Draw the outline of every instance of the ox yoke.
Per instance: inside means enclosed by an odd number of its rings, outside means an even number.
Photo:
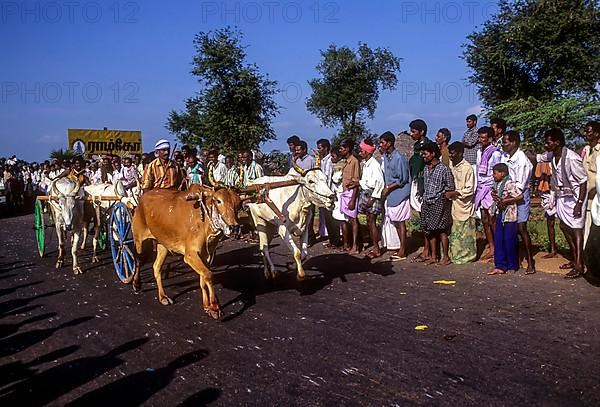
[[[302,198],[301,186],[288,186],[277,188],[277,190],[271,190],[272,193],[277,193],[280,197],[289,196],[286,200],[274,198],[282,204],[281,212],[285,216],[283,221],[268,203],[256,203],[251,205],[257,205],[257,210],[260,206],[261,217],[267,222],[273,223],[276,225],[285,225],[291,233],[297,236],[301,236],[305,228],[309,216],[311,205],[307,200]]]

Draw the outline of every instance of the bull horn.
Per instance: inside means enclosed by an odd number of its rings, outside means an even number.
[[[320,168],[321,166],[321,158],[317,151],[313,148],[311,148],[311,150],[315,157],[315,161],[316,167],[314,168]]]
[[[296,162],[293,158],[292,161],[292,165],[295,171],[299,173],[302,177],[303,176],[306,174],[306,170],[302,169]]]

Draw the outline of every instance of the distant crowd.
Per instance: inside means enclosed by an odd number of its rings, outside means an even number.
[[[353,140],[345,139],[333,147],[328,139],[317,140],[315,151],[296,135],[287,139],[289,150],[287,168],[308,169],[319,166],[338,200],[332,212],[320,207],[318,234],[328,248],[358,254],[363,248],[359,235],[359,213],[365,216],[371,244],[365,255],[371,259],[387,254],[392,261],[406,261],[407,224],[414,212],[419,214],[419,227],[424,236],[423,250],[409,260],[440,266],[486,260],[494,263],[492,276],[521,269],[518,253],[519,237],[523,246],[527,263],[525,274],[536,273],[534,253],[527,226],[530,214],[532,190],[540,196],[547,223],[551,251],[545,257],[557,257],[554,226],[557,219],[569,245],[571,259],[560,268],[567,271],[566,278],[578,278],[588,271],[600,273],[600,260],[591,253],[600,253],[600,203],[596,193],[600,180],[596,176],[600,161],[600,123],[593,121],[584,125],[583,132],[587,145],[579,152],[568,149],[563,131],[557,128],[546,130],[543,153],[524,152],[520,147],[521,137],[517,131],[508,130],[504,119],[493,119],[489,126],[478,127],[476,115],[466,117],[466,129],[461,140],[450,144],[451,134],[447,128],[438,129],[432,141],[427,136],[428,128],[425,120],[417,119],[409,123],[410,135],[414,143],[407,157],[396,149],[398,139],[407,135],[389,132],[359,141],[357,149]],[[172,152],[168,140],[158,140],[154,153],[128,157],[104,156],[98,161],[86,161],[77,156],[72,162],[49,161],[29,164],[12,157],[4,162],[4,182],[7,200],[13,206],[46,192],[52,180],[62,176],[73,176],[85,184],[121,182],[130,195],[154,188],[181,188],[193,183],[236,188],[245,187],[264,175],[263,167],[254,159],[256,152],[246,150],[224,155],[215,147],[200,150],[184,145],[180,151]],[[485,236],[486,248],[478,259],[476,230],[479,221]],[[316,240],[316,232],[310,227],[310,240]]]

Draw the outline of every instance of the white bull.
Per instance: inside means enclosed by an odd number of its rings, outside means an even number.
[[[272,177],[262,177],[255,180],[253,184],[271,184],[283,181],[296,181],[297,185],[274,187],[268,193],[269,198],[285,218],[283,222],[277,213],[271,209],[267,203],[252,203],[248,205],[252,218],[256,226],[259,238],[259,249],[263,257],[265,278],[275,277],[275,268],[269,254],[269,244],[271,236],[266,232],[268,223],[275,225],[278,233],[283,240],[292,251],[297,268],[297,279],[302,279],[306,276],[301,262],[308,256],[308,226],[308,222],[311,217],[312,204],[318,207],[324,207],[329,210],[333,208],[335,195],[328,186],[325,174],[318,168],[307,170],[300,170],[304,175],[300,175],[292,169],[286,176]],[[293,239],[293,235],[301,237],[301,251]]]
[[[83,273],[77,262],[77,251],[81,234],[83,230],[84,218],[83,206],[84,192],[79,183],[67,178],[59,178],[51,183],[49,190],[49,202],[53,217],[58,238],[58,258],[56,264],[57,269],[63,266],[64,258],[64,244],[66,237],[66,232],[72,232],[72,242],[71,251],[73,262],[73,271],[75,275]]]

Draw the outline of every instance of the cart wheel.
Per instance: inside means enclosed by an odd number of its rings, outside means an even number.
[[[107,237],[106,227],[104,225],[100,230],[97,243],[101,250],[105,250],[106,249]]]
[[[45,225],[42,204],[41,200],[36,200],[34,208],[34,228],[37,245],[38,251],[40,257],[44,257],[45,253],[45,231],[46,227]]]
[[[115,204],[111,213],[108,225],[108,235],[111,247],[112,257],[116,272],[119,278],[123,283],[127,284],[131,282],[135,268],[135,260],[133,242],[133,237],[131,229],[132,216],[125,204],[119,202]]]

